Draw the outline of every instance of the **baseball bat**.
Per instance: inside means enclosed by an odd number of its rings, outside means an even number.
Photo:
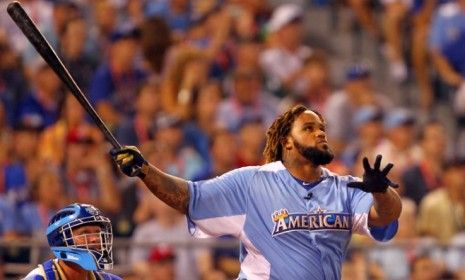
[[[114,148],[120,149],[122,147],[94,109],[73,78],[58,56],[49,43],[25,11],[19,1],[14,1],[7,5],[7,12],[16,24],[41,56],[60,78],[92,118],[94,122]]]

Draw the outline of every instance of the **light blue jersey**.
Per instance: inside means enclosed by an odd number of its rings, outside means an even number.
[[[189,229],[195,237],[212,237],[224,235],[233,235],[241,240],[243,250],[240,279],[341,279],[341,267],[352,233],[357,233],[370,236],[377,240],[383,241],[391,239],[397,230],[397,221],[384,228],[368,228],[368,212],[373,203],[373,196],[358,189],[348,188],[347,183],[358,179],[351,176],[339,176],[323,168],[322,182],[309,188],[295,180],[280,161],[260,166],[241,168],[207,181],[189,182],[190,200],[188,213],[190,220]]]

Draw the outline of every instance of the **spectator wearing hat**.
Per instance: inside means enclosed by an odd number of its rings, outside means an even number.
[[[147,280],[153,279],[162,280],[175,280],[176,271],[175,268],[175,260],[176,262],[175,252],[169,246],[159,245],[151,250],[148,257],[149,270]]]
[[[8,162],[4,167],[4,192],[10,201],[16,206],[26,201],[28,193],[28,189],[43,169],[43,162],[37,157],[39,132],[43,129],[35,123],[30,123],[24,122],[15,126],[12,137],[11,157]]]
[[[417,225],[418,230],[420,235],[437,238],[439,242],[446,244],[450,241],[453,236],[464,230],[465,226],[465,194],[463,182],[465,181],[465,161],[462,159],[452,159],[446,163],[442,179],[442,187],[435,190],[427,194],[420,203]]]
[[[436,120],[431,120],[424,124],[421,130],[419,138],[419,147],[421,151],[421,160],[412,166],[408,166],[402,176],[402,183],[405,187],[404,196],[411,198],[418,206],[426,194],[440,187],[443,173],[443,166],[445,162],[447,147],[447,135],[446,130],[443,124]]]
[[[274,93],[279,95],[291,91],[300,91],[302,87],[301,72],[304,62],[313,52],[311,48],[302,43],[303,35],[303,13],[304,9],[298,5],[290,3],[286,3],[275,8],[269,21],[267,26],[272,42],[271,47],[263,51],[260,57],[260,63],[268,84],[268,88]]]
[[[102,140],[103,136],[99,130],[94,126],[88,123],[86,119],[86,113],[75,97],[71,93],[67,93],[63,105],[59,120],[52,125],[44,129],[39,138],[38,157],[45,162],[58,168],[65,160],[64,155],[67,144],[67,135],[72,131],[80,131],[80,133],[86,133],[97,142]]]
[[[357,167],[362,165],[362,160],[365,155],[370,157],[374,155],[374,150],[384,137],[383,120],[383,112],[379,107],[373,106],[363,106],[355,112],[352,124],[356,131],[357,137],[350,142],[342,155],[342,159],[344,163],[354,176],[363,175],[363,169]]]
[[[346,81],[342,89],[332,94],[328,99],[323,113],[326,117],[328,138],[332,141],[332,148],[336,155],[340,155],[345,148],[356,135],[357,130],[352,122],[355,114],[361,107],[368,106],[373,106],[381,108],[382,112],[387,112],[392,106],[391,100],[384,95],[381,94],[373,87],[371,75],[371,70],[366,64],[352,64],[346,70],[345,77]]]
[[[134,27],[128,26],[117,30],[111,33],[110,39],[109,58],[100,65],[96,71],[91,82],[90,87],[89,94],[91,102],[95,105],[97,111],[105,123],[111,127],[116,127],[125,116],[132,116],[134,112],[134,101],[136,94],[136,90],[140,85],[145,77],[145,72],[135,64],[135,61],[138,50],[137,38],[139,32]]]
[[[119,191],[116,186],[116,181],[112,169],[111,163],[108,158],[104,156],[107,148],[102,138],[98,140],[92,136],[91,131],[85,130],[74,129],[67,132],[64,160],[60,170],[60,175],[64,183],[66,195],[73,201],[81,203],[90,203],[109,214],[116,213],[120,210],[120,203],[121,199]]]
[[[375,154],[382,154],[384,159],[385,158],[397,166],[396,171],[391,173],[393,178],[396,178],[396,181],[401,182],[401,174],[408,168],[418,163],[421,159],[422,153],[420,147],[415,143],[416,133],[416,119],[412,111],[404,108],[397,108],[388,112],[383,122],[386,138],[375,148]],[[400,191],[401,193],[403,189],[401,185]]]

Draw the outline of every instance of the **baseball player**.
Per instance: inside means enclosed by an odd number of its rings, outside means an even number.
[[[135,147],[127,147],[109,152],[126,175],[140,177],[151,191],[166,203],[187,215],[189,222],[189,230],[195,237],[214,237],[224,235],[232,235],[240,239],[242,244],[240,279],[341,279],[341,267],[352,233],[364,234],[380,241],[389,240],[396,234],[401,208],[400,198],[392,188],[397,186],[386,177],[393,165],[391,163],[380,170],[381,156],[377,156],[373,169],[365,157],[363,164],[365,169],[363,180],[350,176],[340,176],[322,167],[333,159],[333,154],[327,143],[324,120],[320,114],[299,104],[277,118],[267,132],[267,142],[264,153],[267,164],[237,169],[210,180],[192,182],[168,175],[147,162]]]
[[[100,210],[89,204],[80,204],[76,203],[67,206],[56,213],[51,219],[47,228],[46,235],[52,251],[56,258],[48,260],[29,273],[24,279],[31,280],[121,280],[121,278],[112,274],[100,270],[112,269],[112,234],[111,223],[108,218],[103,216]]]

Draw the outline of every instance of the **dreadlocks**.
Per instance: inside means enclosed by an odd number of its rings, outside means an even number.
[[[291,130],[293,124],[295,120],[300,114],[309,109],[302,105],[296,105],[284,113],[276,119],[270,127],[267,132],[267,139],[265,148],[263,154],[267,163],[279,160],[282,160],[282,148],[281,143],[282,139],[288,135]]]

